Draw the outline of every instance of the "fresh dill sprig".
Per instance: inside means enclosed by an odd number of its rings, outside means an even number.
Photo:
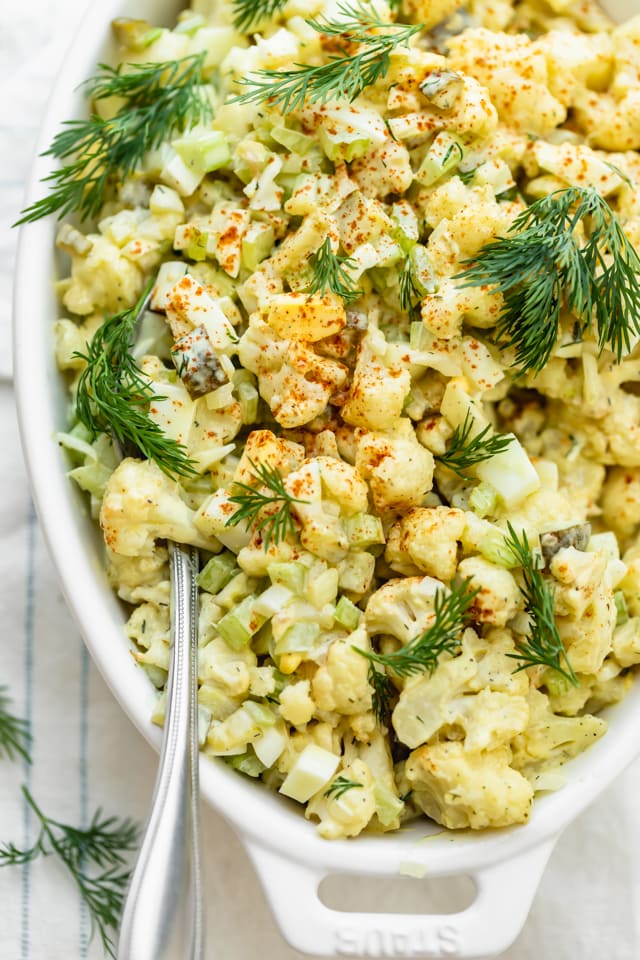
[[[559,673],[572,685],[578,686],[578,680],[572,667],[559,634],[554,614],[554,595],[551,587],[544,578],[541,567],[543,562],[539,556],[533,554],[525,531],[523,529],[520,538],[510,523],[508,523],[509,537],[504,543],[522,570],[523,583],[520,590],[525,603],[525,611],[529,617],[529,632],[527,640],[517,643],[518,653],[507,655],[521,662],[516,672],[532,666],[545,666]]]
[[[37,818],[40,826],[39,834],[31,847],[20,848],[11,843],[0,846],[0,866],[17,866],[33,861],[39,856],[57,855],[68,869],[89,911],[92,925],[92,936],[97,931],[106,952],[112,957],[116,956],[111,934],[117,930],[131,871],[127,866],[126,855],[136,848],[138,829],[130,820],[119,820],[114,817],[104,817],[101,810],[96,811],[89,825],[84,829],[71,826],[47,817],[35,801],[27,787],[23,786],[22,791],[29,806]]]
[[[260,23],[264,20],[270,19],[284,7],[288,0],[233,0],[233,25],[242,32],[249,32],[253,26]]]
[[[338,4],[339,18],[334,20],[306,20],[308,24],[319,33],[342,41],[343,50],[340,56],[331,55],[326,63],[317,66],[297,63],[289,70],[259,70],[239,82],[249,89],[237,98],[240,103],[269,101],[272,106],[280,106],[283,115],[302,107],[306,101],[325,103],[330,100],[341,99],[352,101],[366,88],[385,76],[390,66],[390,55],[399,48],[408,45],[411,38],[423,29],[422,24],[408,25],[388,22],[380,18],[372,4],[362,0]],[[354,46],[362,47],[356,52],[350,50]]]
[[[0,688],[0,755],[3,754],[11,760],[15,759],[17,755],[21,756],[26,762],[31,763],[30,751],[32,739],[27,721],[12,714],[9,709],[11,700],[7,693],[7,688],[3,684]]]
[[[364,650],[356,646],[352,648],[373,663],[379,664],[399,676],[406,677],[423,672],[433,673],[437,668],[440,656],[445,653],[454,653],[460,645],[460,634],[468,621],[468,610],[479,590],[470,588],[469,579],[458,585],[452,584],[449,592],[439,589],[434,596],[434,619],[432,624],[423,632],[395,651],[388,654],[382,654]]]
[[[595,328],[600,349],[610,348],[619,361],[625,351],[630,351],[632,335],[640,334],[640,257],[626,236],[614,212],[595,189],[573,187],[557,191],[533,203],[514,220],[507,237],[497,239],[482,248],[474,261],[467,261],[468,269],[457,276],[464,287],[490,285],[504,297],[504,306],[496,327],[498,341],[507,348],[515,347],[515,362],[523,371],[539,372],[548,362],[558,337],[561,310],[563,305],[578,318],[582,332]],[[582,243],[576,229],[583,224],[586,238]]]
[[[264,549],[268,550],[272,541],[277,545],[296,531],[290,507],[295,503],[308,503],[289,494],[284,485],[282,475],[278,469],[265,463],[257,464],[249,460],[253,473],[253,485],[235,481],[234,485],[243,492],[230,496],[229,500],[239,506],[238,510],[226,520],[225,526],[235,526],[244,521],[247,528],[254,525],[256,531],[263,536]],[[270,510],[261,516],[261,512],[265,507],[270,508],[274,505],[278,505],[275,511]],[[265,494],[259,487],[266,487],[269,492]]]
[[[373,690],[372,701],[372,707],[374,714],[381,725],[388,725],[391,712],[391,703],[397,692],[392,680],[383,667],[378,667],[374,662],[370,661],[368,672],[368,681]]]
[[[84,219],[97,215],[103,204],[107,186],[116,178],[123,180],[138,166],[147,152],[157,147],[175,131],[181,131],[211,117],[211,106],[202,89],[202,72],[205,56],[203,52],[177,60],[137,65],[121,64],[115,68],[101,64],[99,74],[87,81],[84,87],[87,97],[94,102],[114,97],[123,99],[124,103],[112,117],[103,118],[93,111],[88,119],[67,121],[43,155],[61,161],[62,165],[43,179],[51,192],[25,209],[16,224],[32,222],[54,213],[60,218],[77,211]]]
[[[409,256],[407,256],[398,277],[399,289],[399,297],[401,310],[409,314],[411,319],[419,317],[419,306],[423,298],[421,293],[415,282],[412,269],[411,260]]]
[[[341,297],[346,303],[350,303],[358,299],[363,294],[362,290],[356,288],[352,278],[346,268],[355,264],[351,258],[332,253],[331,238],[327,237],[319,249],[315,252],[310,261],[313,272],[312,280],[308,290],[309,294],[319,293],[324,297],[328,291]]]
[[[363,784],[359,782],[350,780],[341,774],[333,782],[323,795],[326,797],[333,797],[334,799],[338,799],[348,791],[355,788],[363,789]]]
[[[513,437],[496,434],[492,434],[492,428],[488,425],[473,437],[474,419],[468,410],[463,424],[455,428],[447,452],[434,458],[464,480],[472,479],[464,471],[477,464],[485,461],[507,449],[512,441]]]
[[[73,355],[87,362],[78,382],[76,401],[76,410],[78,418],[94,436],[101,432],[111,435],[120,445],[133,444],[143,456],[155,462],[169,477],[194,475],[194,469],[183,445],[165,435],[159,426],[149,417],[148,406],[152,399],[158,401],[165,398],[155,395],[131,353],[137,320],[145,306],[152,286],[151,282],[133,307],[105,320],[96,332],[88,345],[86,354],[77,353]]]

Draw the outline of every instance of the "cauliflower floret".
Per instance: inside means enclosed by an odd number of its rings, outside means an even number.
[[[530,714],[529,722],[525,730],[513,740],[513,766],[527,777],[532,777],[542,770],[560,765],[585,750],[607,731],[607,723],[602,719],[588,714],[577,717],[564,717],[553,714],[550,708],[549,699],[543,692],[532,688],[528,695]]]
[[[449,582],[455,574],[457,562],[458,543],[466,526],[465,511],[441,506],[431,508],[418,508],[411,511],[393,525],[389,531],[385,558],[392,568],[403,573],[408,559],[419,571],[435,577],[445,582]]]
[[[133,655],[137,662],[143,665],[157,667],[164,671],[169,671],[170,615],[168,605],[159,605],[152,603],[144,603],[134,609],[126,625],[126,634],[143,652],[138,649],[133,651]]]
[[[513,576],[509,571],[490,562],[480,556],[465,558],[458,566],[458,575],[464,579],[469,579],[471,589],[477,591],[470,609],[471,618],[479,623],[487,623],[502,627],[509,621],[522,606],[522,600],[519,588]]]
[[[544,136],[565,121],[567,113],[566,108],[549,90],[549,70],[544,52],[526,36],[492,32],[485,29],[470,29],[457,36],[452,36],[448,42],[451,68],[472,76],[487,88],[490,97],[502,120],[515,130]]]
[[[426,630],[434,620],[434,601],[438,590],[448,594],[449,590],[438,580],[426,577],[410,577],[389,581],[370,596],[365,612],[365,625],[370,637],[381,634],[393,636],[403,645]]]
[[[282,717],[289,723],[296,727],[305,726],[312,718],[316,707],[310,695],[310,680],[301,680],[285,686],[280,695],[280,702],[279,711]]]
[[[640,618],[636,617],[630,619],[624,624],[616,629],[613,640],[613,653],[618,663],[624,668],[630,667],[640,663]]]
[[[269,405],[276,420],[285,428],[292,428],[304,425],[324,411],[334,392],[344,384],[347,374],[346,368],[335,361],[317,355],[309,345],[301,342],[279,338],[264,320],[253,314],[248,328],[237,346],[241,365],[258,376],[260,393]]]
[[[347,638],[334,640],[327,652],[326,661],[319,666],[312,679],[311,684],[313,698],[319,709],[325,711],[335,711],[343,715],[352,715],[362,713],[370,709],[372,692],[368,682],[368,660],[352,648],[356,646],[364,650],[371,649],[365,628],[359,628]]]
[[[91,242],[90,249],[83,255],[74,255],[71,259],[71,277],[64,285],[63,303],[67,309],[76,314],[85,315],[101,310],[109,314],[115,314],[131,306],[141,294],[144,282],[144,275],[137,265],[131,262],[116,245],[104,236],[91,234],[87,239]]]
[[[511,630],[493,628],[480,635],[469,629],[463,635],[463,651],[471,654],[477,662],[477,673],[468,681],[468,688],[474,693],[486,688],[507,693],[515,697],[525,695],[529,688],[529,679],[526,671],[514,671],[514,662],[513,655],[517,652]]]
[[[593,601],[598,590],[602,588],[602,583],[608,563],[608,558],[605,552],[584,552],[571,547],[565,547],[557,552],[551,560],[549,567],[550,571],[559,584],[554,591],[556,615],[569,616],[578,619],[583,617],[587,608]]]
[[[614,467],[609,471],[603,489],[601,502],[604,521],[608,527],[612,529],[620,539],[627,540],[633,536],[640,524],[640,467],[630,468]]]
[[[217,540],[202,535],[194,525],[193,520],[195,515],[180,498],[178,484],[167,477],[154,462],[138,461],[126,458],[117,468],[108,480],[100,513],[100,522],[107,545],[114,553],[126,556],[153,556],[155,540],[168,539],[218,553],[219,545]]]
[[[257,665],[257,657],[249,646],[236,650],[231,649],[221,637],[216,637],[199,650],[199,669],[198,673],[200,681],[216,685],[230,697],[240,697],[248,694],[251,676],[250,670]]]
[[[327,839],[356,836],[367,826],[376,810],[373,776],[366,763],[359,759],[354,759],[352,763],[341,768],[329,784],[316,794],[308,803],[305,814],[308,819],[317,818],[319,822],[317,830],[320,836]],[[341,783],[350,783],[355,785],[345,790],[340,790]]]
[[[141,557],[131,557],[118,554],[107,548],[107,571],[109,582],[117,591],[119,597],[125,601],[133,604],[147,601],[159,604],[168,604],[170,590],[167,548],[157,547],[150,555]]]
[[[413,791],[412,799],[427,815],[450,829],[482,829],[500,827],[526,822],[529,817],[533,796],[533,789],[525,778],[510,766],[511,752],[507,745],[491,751],[466,751],[462,742],[448,741],[423,746],[413,752],[407,761],[405,769],[408,781]]]
[[[305,463],[286,478],[284,485],[291,496],[296,498],[296,502],[292,503],[292,511],[301,523],[300,541],[312,553],[332,563],[337,563],[345,558],[349,549],[349,540],[340,516],[349,516],[366,511],[368,496],[366,484],[351,465],[328,457],[318,457]]]
[[[357,449],[355,465],[361,477],[368,479],[376,511],[381,513],[393,510],[402,510],[421,505],[433,482],[434,460],[433,455],[419,444],[410,420],[402,417],[394,424],[393,429],[376,433],[357,429],[356,434]]]
[[[414,177],[409,152],[404,145],[393,140],[389,139],[376,149],[366,154],[363,158],[354,160],[350,168],[351,177],[358,185],[365,196],[384,198],[390,193],[402,194],[410,187]]]
[[[387,343],[382,332],[372,326],[360,342],[357,361],[347,400],[342,410],[343,419],[350,424],[372,430],[384,430],[392,428],[401,416],[404,402],[410,388],[411,380],[409,371],[403,367],[398,346]]]
[[[627,550],[623,556],[623,561],[627,568],[626,574],[618,586],[623,592],[628,605],[629,611],[632,616],[640,616],[640,544],[635,544]]]

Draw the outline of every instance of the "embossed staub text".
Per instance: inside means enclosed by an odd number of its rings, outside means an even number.
[[[351,928],[346,925],[335,931],[335,952],[338,956],[391,957],[454,957],[460,954],[460,939],[458,931],[452,924],[434,925],[408,931],[399,926],[396,930],[371,927],[366,930]]]

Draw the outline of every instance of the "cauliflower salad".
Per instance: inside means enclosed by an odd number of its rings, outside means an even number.
[[[69,270],[57,286],[63,310],[55,328],[58,367],[69,376],[72,414],[69,430],[59,437],[104,534],[109,580],[126,605],[132,654],[159,693],[154,720],[163,723],[170,635],[168,539],[198,548],[200,741],[202,751],[298,803],[325,839],[396,830],[411,817],[426,816],[448,828],[494,828],[527,822],[536,793],[562,787],[561,766],[606,734],[600,710],[625,696],[640,658],[640,265],[640,16],[617,27],[589,0],[195,0],[170,29],[131,19],[113,22],[120,61],[87,83],[91,119],[58,135],[51,152],[62,161],[49,197],[25,211],[25,219],[56,211],[61,218],[57,242]]]

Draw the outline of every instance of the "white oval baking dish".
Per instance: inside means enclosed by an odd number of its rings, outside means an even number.
[[[525,826],[480,834],[440,832],[425,820],[397,834],[330,842],[320,839],[293,804],[242,778],[222,763],[201,759],[202,796],[231,823],[246,845],[285,938],[300,951],[329,956],[453,956],[466,958],[493,955],[507,949],[523,925],[544,868],[559,834],[640,752],[640,687],[638,683],[624,702],[607,712],[611,730],[593,748],[566,766],[568,784],[557,793],[537,798],[531,821]],[[94,659],[119,702],[145,737],[158,748],[160,733],[149,721],[155,695],[146,677],[133,663],[122,628],[124,615],[107,582],[101,559],[101,541],[81,496],[65,475],[66,465],[55,440],[55,432],[66,427],[68,397],[55,365],[52,325],[59,311],[52,286],[58,269],[54,249],[55,223],[49,219],[21,229],[15,288],[15,370],[18,407],[23,443],[39,516],[68,600]],[[344,913],[327,908],[318,897],[319,882],[330,873],[395,877],[406,862],[422,867],[428,877],[470,875],[476,884],[476,900],[461,913],[442,915],[404,915],[377,913]],[[143,17],[167,25],[181,6],[178,0],[103,0],[92,5],[67,55],[53,91],[39,139],[38,152],[47,148],[63,120],[81,115],[84,106],[78,85],[95,71],[96,62],[109,59],[109,23],[115,16]],[[42,196],[41,178],[49,172],[48,158],[37,157],[30,175],[27,204]],[[419,842],[434,832],[428,844]]]

